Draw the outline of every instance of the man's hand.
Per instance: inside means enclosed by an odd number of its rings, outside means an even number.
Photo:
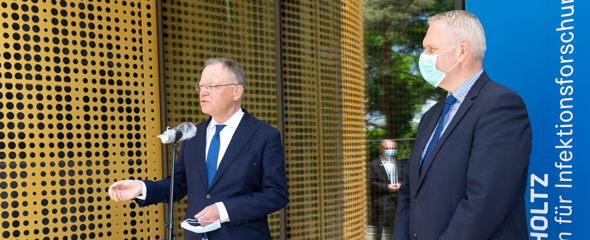
[[[395,184],[389,184],[388,187],[388,191],[392,192],[396,192],[400,190],[399,189],[401,185],[402,184],[399,183]]]
[[[199,224],[203,226],[206,226],[218,220],[220,220],[220,217],[218,209],[216,205],[217,204],[211,204],[205,208],[197,214],[194,217],[199,220]]]
[[[113,183],[109,188],[108,192],[111,199],[117,201],[121,201],[134,199],[142,193],[143,188],[142,184],[138,181],[132,180],[124,180]]]

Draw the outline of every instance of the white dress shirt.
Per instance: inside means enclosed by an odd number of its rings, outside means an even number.
[[[380,154],[380,158],[383,166],[386,171],[389,181],[390,179],[390,184],[398,183],[397,182],[397,171],[395,163],[395,158],[383,158]]]
[[[241,120],[244,115],[243,111],[241,108],[225,122],[220,124],[226,125],[219,134],[220,134],[220,145],[218,157],[217,166],[218,168],[222,159]],[[206,156],[208,156],[208,152],[211,141],[216,131],[216,125],[221,123],[218,123],[212,118],[209,124],[206,129],[207,130],[206,137]],[[223,202],[216,202],[220,218],[220,223],[229,222],[230,220],[227,211]],[[141,181],[143,187],[142,194],[136,198],[144,201],[146,199],[147,189],[145,183]]]
[[[443,135],[444,132],[450,123],[460,107],[471,88],[474,84],[479,78],[483,72],[483,69],[481,69],[469,78],[456,89],[452,94],[450,93],[446,96],[452,95],[456,98],[456,102],[450,106],[449,110],[446,117],[443,127],[441,130],[439,137]],[[438,122],[431,134],[429,139],[422,152],[421,159],[423,159],[430,143],[432,140],[438,126]],[[440,121],[440,116],[439,119]]]

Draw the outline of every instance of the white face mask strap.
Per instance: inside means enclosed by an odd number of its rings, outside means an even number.
[[[196,223],[200,221],[203,222],[210,222],[212,223],[217,221],[218,220],[213,221],[209,221],[196,219],[185,219],[186,222],[192,223]]]
[[[451,68],[444,72],[444,74],[448,73],[450,71],[460,63],[458,61],[456,64],[451,67]],[[445,51],[439,55],[437,56],[439,56],[451,50],[452,49],[456,48],[458,46],[462,44],[457,44],[457,45]]]
[[[456,64],[452,66],[449,70],[445,71],[444,74],[445,74],[450,71],[460,63],[458,61]]]
[[[450,48],[443,52],[439,54],[436,55],[439,56],[455,48],[460,45],[462,44],[458,44],[455,46]]]

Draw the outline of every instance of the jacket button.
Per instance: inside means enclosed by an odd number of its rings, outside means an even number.
[[[206,196],[206,199],[210,199],[211,197],[208,193]]]
[[[417,234],[415,232],[414,234],[414,238],[417,238]]]
[[[414,201],[415,206],[418,206],[419,205],[419,201],[417,200]]]

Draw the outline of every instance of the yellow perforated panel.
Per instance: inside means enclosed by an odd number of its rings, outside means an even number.
[[[285,158],[289,183],[289,203],[286,208],[287,228],[287,239],[319,239],[324,233],[322,229],[328,233],[334,232],[333,227],[338,219],[327,219],[324,215],[324,201],[337,202],[338,198],[326,199],[324,195],[323,160],[323,146],[331,142],[324,143],[321,134],[321,124],[326,120],[321,118],[322,95],[320,88],[318,62],[318,39],[317,31],[318,23],[317,2],[302,2],[294,0],[286,0],[281,3],[282,68],[283,88]]]
[[[161,154],[157,135],[160,129],[157,72],[155,1],[4,1],[0,2],[2,42],[0,76],[0,231],[4,239],[160,239],[164,233],[161,219],[162,205],[140,208],[133,202],[116,203],[108,200],[107,187],[114,182],[123,179],[161,179]]]
[[[290,191],[290,204],[286,207],[287,221],[287,239],[364,239],[365,223],[365,186],[363,130],[364,128],[362,44],[362,29],[360,23],[360,1],[308,1],[286,0],[282,4],[282,68],[284,91],[285,150]]]
[[[200,112],[199,93],[195,91],[193,85],[199,81],[201,72],[204,67],[204,62],[209,58],[219,56],[231,56],[245,69],[247,85],[241,106],[254,116],[276,127],[277,123],[276,80],[274,18],[274,3],[270,1],[257,1],[249,0],[235,1],[201,0],[199,1],[164,1],[163,6],[166,91],[167,125],[173,127],[185,121],[198,123],[206,120],[209,116]],[[271,233],[274,239],[279,239],[280,227],[278,213],[268,216]],[[185,198],[175,205],[174,215],[175,223],[179,226],[184,216],[187,202]],[[179,240],[183,238],[183,229],[176,229],[175,234]]]
[[[367,212],[366,203],[367,192],[366,187],[365,163],[364,124],[365,109],[364,104],[364,85],[363,44],[361,6],[361,1],[342,1],[341,29],[342,35],[342,50],[343,106],[343,135],[344,157],[344,197],[345,201],[344,226],[344,239],[365,239],[365,229]]]

